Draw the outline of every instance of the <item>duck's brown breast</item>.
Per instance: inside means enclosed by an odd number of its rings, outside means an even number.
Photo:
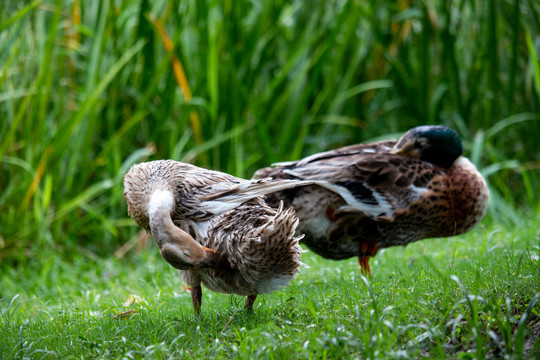
[[[449,178],[452,182],[452,197],[453,201],[452,208],[456,226],[456,234],[465,233],[474,227],[484,216],[487,210],[489,198],[489,191],[486,182],[476,168],[467,158],[461,157],[448,171]]]

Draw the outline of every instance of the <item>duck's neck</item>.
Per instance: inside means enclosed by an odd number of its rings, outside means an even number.
[[[147,207],[149,218],[156,215],[157,212],[167,211],[170,213],[173,209],[174,203],[174,199],[173,195],[170,191],[166,190],[155,190],[151,195]]]
[[[151,232],[160,248],[161,248],[162,244],[168,241],[172,234],[172,229],[174,226],[170,215],[173,208],[174,201],[172,193],[170,191],[162,190],[157,190],[152,193],[147,207]]]
[[[158,190],[151,195],[148,205],[149,223],[152,234],[160,250],[162,257],[174,267],[178,269],[190,269],[208,266],[212,259],[208,259],[204,248],[187,233],[174,225],[171,217],[171,213],[173,209],[174,201],[173,195],[170,191]]]

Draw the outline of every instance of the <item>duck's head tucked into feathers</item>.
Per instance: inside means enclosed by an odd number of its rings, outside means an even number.
[[[391,152],[397,154],[419,159],[436,165],[445,168],[449,168],[458,157],[462,155],[463,149],[461,140],[457,132],[447,127],[438,125],[436,126],[425,125],[416,127],[406,132],[395,145]]]

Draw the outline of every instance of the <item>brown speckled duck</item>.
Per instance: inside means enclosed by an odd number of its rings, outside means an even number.
[[[275,167],[259,169],[253,178],[326,180],[329,184],[323,187],[316,185],[291,189],[268,195],[268,202],[274,206],[281,201],[293,206],[300,221],[297,231],[306,235],[303,242],[313,251],[326,258],[337,260],[357,256],[363,271],[369,273],[369,257],[374,256],[380,248],[403,245],[426,238],[445,237],[461,234],[470,230],[484,217],[487,208],[489,193],[485,181],[474,165],[462,155],[462,142],[455,131],[443,126],[419,126],[408,131],[397,141],[387,141],[349,146],[313,155],[297,161],[278,163]]]
[[[200,312],[202,294],[201,283],[213,291],[243,295],[247,296],[246,308],[251,308],[258,294],[270,292],[288,284],[299,271],[302,250],[298,243],[300,238],[294,236],[298,221],[292,208],[284,210],[282,204],[274,209],[265,203],[262,196],[270,192],[282,190],[303,183],[298,181],[245,180],[220,172],[203,169],[192,165],[170,160],[162,160],[133,165],[124,178],[124,193],[128,206],[128,212],[138,225],[151,232],[160,250],[162,257],[171,265],[179,270],[180,275],[190,287],[195,314]]]

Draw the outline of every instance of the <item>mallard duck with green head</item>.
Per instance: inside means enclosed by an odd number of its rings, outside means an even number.
[[[419,126],[408,131],[397,141],[384,141],[349,146],[309,156],[301,160],[281,163],[256,171],[254,178],[321,180],[328,183],[288,189],[267,195],[267,201],[274,206],[281,201],[288,205],[293,206],[300,221],[297,231],[306,235],[302,241],[313,251],[326,258],[338,260],[358,256],[363,271],[370,273],[369,257],[375,256],[379,249],[411,243],[422,239],[455,236],[471,230],[485,215],[489,197],[489,190],[484,179],[477,169],[467,158],[462,156],[462,142],[455,130],[442,126]]]

